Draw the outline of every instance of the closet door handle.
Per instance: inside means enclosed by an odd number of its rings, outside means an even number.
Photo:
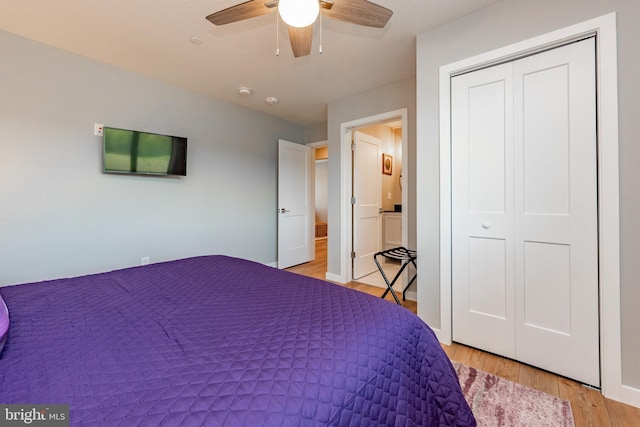
[[[491,228],[491,224],[488,222],[483,222],[482,224],[482,228],[487,230]]]

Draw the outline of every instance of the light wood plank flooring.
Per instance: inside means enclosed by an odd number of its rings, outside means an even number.
[[[286,270],[307,276],[326,280],[325,276],[327,271],[327,239],[316,239],[316,258],[314,261],[289,268]],[[380,296],[384,293],[384,289],[377,287],[368,285],[354,281],[339,285],[350,288],[373,295]],[[415,301],[403,301],[403,306],[417,314],[417,305]],[[389,301],[394,302],[392,295],[388,293],[385,299]],[[399,298],[401,299],[401,292],[396,292]]]
[[[640,409],[604,398],[599,391],[587,388],[576,382],[536,368],[459,344],[454,343],[450,346],[442,345],[444,350],[452,360],[492,373],[516,382],[571,401],[576,427],[633,427],[640,426]],[[327,270],[327,239],[316,240],[316,259],[312,262],[289,268],[288,271],[325,280],[325,274]],[[342,285],[359,291],[379,296],[383,293],[383,289],[356,282],[350,282]],[[417,304],[411,301],[405,301],[402,305],[416,314]],[[394,303],[391,295],[386,295],[390,303]]]

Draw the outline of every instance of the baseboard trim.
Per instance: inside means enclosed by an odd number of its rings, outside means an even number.
[[[329,281],[336,282],[342,284],[348,283],[348,280],[345,281],[343,277],[339,275],[327,272],[325,275],[325,279]]]
[[[446,336],[440,328],[435,328],[430,326],[430,327],[434,333],[435,333],[436,337],[441,344],[450,345],[452,344],[451,340],[447,340],[446,338],[448,338]]]
[[[636,388],[630,386],[622,385],[622,403],[628,404],[637,408],[640,408],[640,389]]]
[[[408,300],[417,302],[417,292],[413,291],[407,291],[405,294],[406,299]]]

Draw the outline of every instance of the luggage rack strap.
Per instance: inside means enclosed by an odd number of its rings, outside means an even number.
[[[402,273],[409,264],[413,264],[417,271],[416,258],[417,260],[417,252],[403,247],[397,247],[378,252],[374,254],[374,260],[387,286],[387,288],[382,296],[383,299],[390,292],[398,305],[402,305],[401,304],[393,288],[393,286],[400,277]],[[400,269],[390,282],[378,260],[379,256],[390,259],[401,261],[402,265]],[[408,288],[417,278],[417,272],[405,287],[402,292],[403,302],[405,299],[405,294]]]
[[[374,255],[399,260],[409,260],[417,258],[417,253],[415,250],[411,250],[404,247],[397,247],[382,251],[378,252]]]

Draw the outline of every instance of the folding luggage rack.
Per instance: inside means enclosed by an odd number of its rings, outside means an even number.
[[[394,285],[408,265],[412,264],[416,270],[416,272],[404,288],[402,292],[402,298],[405,302],[405,294],[408,288],[417,278],[417,263],[416,265],[417,253],[415,250],[411,250],[404,247],[397,247],[378,252],[374,254],[374,260],[387,286],[387,288],[381,298],[386,298],[387,293],[391,292],[397,304],[401,306],[401,304],[393,288]],[[389,280],[377,258],[380,257],[395,260],[401,262],[401,267],[391,282]]]

